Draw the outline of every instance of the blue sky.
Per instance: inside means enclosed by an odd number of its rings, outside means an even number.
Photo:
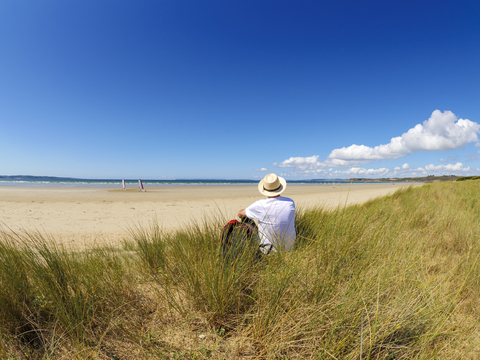
[[[54,0],[38,1],[6,0],[0,3],[0,175],[41,175],[92,178],[129,178],[162,179],[191,178],[257,179],[272,171],[289,179],[414,176],[450,174],[480,176],[480,124],[480,2],[476,1],[238,1],[182,1]]]

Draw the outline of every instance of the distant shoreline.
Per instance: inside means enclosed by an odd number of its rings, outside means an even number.
[[[0,176],[0,186],[10,187],[14,186],[23,187],[108,187],[106,188],[122,187],[122,179],[90,179],[59,177],[41,176],[26,176],[22,175],[4,176]],[[212,186],[247,185],[257,185],[259,180],[243,179],[177,179],[169,180],[147,179],[142,179],[144,186],[187,186],[208,185]],[[415,183],[430,182],[426,178],[368,179],[357,178],[355,179],[323,179],[287,180],[290,185],[320,185],[339,184],[386,183]],[[129,188],[138,186],[138,179],[125,179],[125,185]]]

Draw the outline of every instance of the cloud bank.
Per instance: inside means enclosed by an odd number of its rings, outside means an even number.
[[[320,175],[326,173],[338,175],[344,175],[351,174],[379,176],[391,172],[387,168],[377,169],[364,169],[360,166],[374,161],[396,159],[412,153],[423,151],[446,151],[460,148],[472,142],[478,142],[478,134],[480,130],[480,124],[467,119],[460,119],[450,111],[434,110],[429,119],[405,132],[400,136],[392,138],[389,143],[372,147],[354,144],[348,147],[333,150],[324,161],[319,161],[319,154],[307,157],[291,157],[279,163],[272,164],[284,168],[291,168],[294,172],[306,174],[312,173]],[[392,172],[406,171],[412,172],[439,171],[469,171],[470,167],[464,168],[462,164],[458,163],[452,164],[435,166],[431,164],[424,168],[412,169],[406,164],[401,168],[395,168]],[[350,169],[337,171],[332,168],[345,168],[350,166]],[[451,157],[447,160],[440,159],[444,162],[457,160]]]
[[[326,178],[334,177],[335,178],[350,178],[379,177],[386,178],[418,176],[437,175],[435,176],[446,175],[450,175],[454,174],[459,175],[471,175],[480,173],[480,169],[466,166],[459,162],[455,164],[439,165],[430,164],[424,167],[412,168],[406,163],[400,167],[397,167],[390,169],[384,167],[377,169],[371,169],[359,167],[353,167],[346,169],[336,169],[332,168],[326,169],[307,170],[294,173],[293,175],[309,174],[317,177]],[[287,176],[293,174],[282,174],[282,176]]]
[[[387,159],[395,159],[411,153],[422,151],[446,151],[459,148],[469,143],[478,141],[478,133],[480,129],[480,125],[467,119],[459,119],[450,111],[441,112],[440,110],[435,110],[429,119],[409,130],[400,136],[392,138],[390,143],[373,147],[374,148],[363,145],[350,145],[352,146],[333,150],[328,157],[330,159],[353,160],[367,161]]]

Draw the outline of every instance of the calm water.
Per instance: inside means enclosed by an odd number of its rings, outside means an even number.
[[[28,177],[0,178],[0,186],[14,186],[37,187],[122,187],[122,179],[83,179],[61,178],[34,178]],[[145,187],[152,186],[176,186],[221,185],[257,185],[259,180],[204,180],[200,179],[196,180],[157,180],[141,179]],[[364,182],[353,182],[346,180],[287,180],[289,184],[296,184],[313,185],[311,184],[323,185],[360,183]],[[138,187],[138,179],[125,179],[127,188],[134,187]]]

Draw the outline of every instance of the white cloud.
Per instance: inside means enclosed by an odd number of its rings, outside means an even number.
[[[440,158],[440,162],[453,162],[457,161],[459,157],[458,155],[454,156],[449,155],[447,159]],[[468,155],[464,155],[467,156],[468,158]]]
[[[480,125],[467,119],[459,119],[450,111],[435,110],[430,117],[421,124],[418,124],[400,136],[392,138],[390,143],[373,147],[354,144],[348,147],[333,150],[325,161],[319,161],[319,154],[307,157],[293,157],[273,165],[283,168],[290,168],[297,174],[332,174],[337,172],[326,168],[349,168],[348,172],[352,174],[356,171],[375,175],[381,171],[373,172],[364,169],[360,166],[376,160],[395,159],[418,151],[446,151],[456,149],[466,145],[471,142],[477,142],[475,146],[480,146],[478,135],[480,131]],[[404,172],[413,171],[407,163],[400,167],[394,168],[394,172]],[[442,162],[455,162],[459,156],[449,156],[448,159],[441,159]],[[426,171],[422,167],[414,171]]]
[[[426,166],[424,170],[431,171],[441,170],[444,171],[469,171],[471,167],[468,167],[464,168],[462,163],[456,162],[458,163],[454,164],[440,165],[436,166],[432,164]]]
[[[465,154],[463,155],[469,159],[469,160],[466,161],[470,161],[479,160],[480,158],[480,156],[478,156],[474,154]],[[478,151],[476,152],[480,154],[480,151]]]
[[[340,170],[334,170],[333,168],[327,169],[308,170],[301,173],[301,174],[306,175],[313,175],[328,178],[338,178],[361,177],[386,177],[390,171],[386,168],[376,169],[367,169],[359,167],[352,167],[352,168]]]
[[[395,159],[406,155],[410,153],[421,151],[445,151],[459,148],[469,143],[478,141],[478,136],[477,134],[480,130],[480,125],[467,119],[459,119],[450,111],[441,112],[440,110],[435,110],[429,119],[423,122],[423,124],[418,124],[400,136],[392,138],[389,144],[379,145],[372,148],[364,145],[353,145],[339,149],[334,149],[327,158],[332,159],[350,161],[354,160],[368,162],[375,160],[390,159]]]
[[[294,168],[302,171],[306,171],[322,169],[329,167],[346,167],[357,166],[365,163],[361,161],[350,161],[339,159],[328,159],[324,161],[318,161],[318,155],[308,157],[292,157],[279,163],[273,163],[273,165],[281,167],[285,167]]]
[[[439,165],[438,166],[431,164],[424,167],[411,168],[407,162],[400,167],[396,167],[392,170],[384,167],[378,169],[374,169],[359,167],[353,167],[346,169],[336,169],[332,168],[301,171],[289,174],[287,175],[294,176],[307,175],[325,178],[353,178],[351,177],[378,178],[405,177],[417,177],[431,175],[439,176],[440,175],[475,175],[479,173],[480,169],[476,168],[464,167],[462,163]]]
[[[379,176],[386,175],[389,171],[390,170],[386,168],[374,169],[367,169],[356,167],[354,167],[350,169],[343,172],[345,174],[363,175],[367,175],[372,176],[370,175]]]
[[[278,163],[274,163],[274,165],[277,165],[287,167],[293,167],[316,164],[319,156],[317,155],[313,155],[315,156],[305,157],[291,157],[288,159],[279,164]]]
[[[465,167],[462,163],[458,162],[456,164],[438,165],[431,164],[424,167],[420,167],[413,169],[410,168],[408,164],[405,164],[401,167],[396,167],[393,169],[395,175],[404,177],[409,176],[416,176],[439,175],[471,175],[478,174],[480,169],[471,169],[469,166]]]
[[[327,166],[322,162],[318,162],[318,155],[314,155],[309,157],[292,157],[280,163],[273,163],[273,165],[281,167],[288,167],[297,169],[303,171],[308,171]]]
[[[408,163],[406,163],[401,166],[403,167],[395,167],[394,170],[395,172],[404,171],[409,171],[410,169],[410,167]]]
[[[399,177],[436,175],[471,175],[478,174],[480,169],[472,169],[469,167],[464,167],[463,164],[458,162],[457,164],[437,165],[430,164],[424,167],[420,167],[413,169],[406,163],[400,167],[395,167],[392,171],[387,168],[373,169],[366,169],[359,167],[353,167],[347,170],[336,170],[330,169],[324,174],[330,177],[379,177],[384,178],[401,176]]]

